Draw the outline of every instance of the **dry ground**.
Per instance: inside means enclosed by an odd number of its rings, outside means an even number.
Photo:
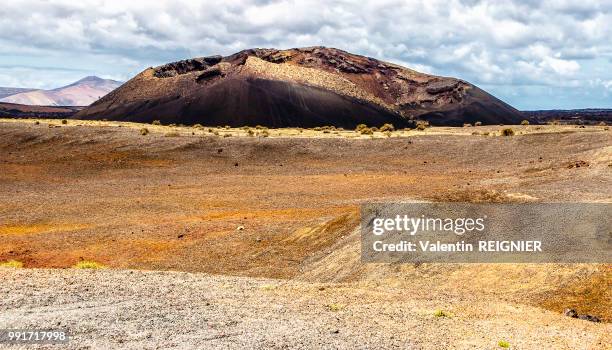
[[[612,132],[603,127],[547,126],[513,126],[515,137],[498,136],[502,126],[455,128],[431,128],[424,131],[398,131],[389,136],[378,132],[372,137],[350,131],[268,130],[269,137],[249,136],[245,129],[196,128],[143,125],[130,123],[69,121],[66,126],[57,120],[26,121],[0,120],[0,261],[12,259],[24,262],[26,267],[70,267],[82,259],[93,260],[118,269],[168,270],[298,280],[302,288],[313,288],[311,282],[341,283],[357,301],[364,292],[363,304],[371,302],[366,292],[373,288],[404,290],[406,309],[416,313],[408,292],[430,293],[431,308],[445,295],[498,301],[474,327],[509,322],[499,315],[504,308],[519,308],[523,319],[532,320],[533,304],[553,310],[550,325],[565,324],[588,328],[592,346],[603,326],[584,326],[585,321],[567,320],[558,313],[566,306],[610,320],[612,272],[609,265],[489,265],[427,264],[419,266],[360,265],[356,235],[359,204],[368,201],[389,201],[419,199],[463,201],[539,201],[610,202],[612,198]],[[112,279],[105,274],[100,288],[112,288]],[[574,337],[563,328],[556,328],[560,338]],[[570,348],[586,348],[584,343],[563,343]],[[449,301],[448,307],[461,309],[463,304]],[[295,312],[305,318],[309,314],[300,307]],[[144,126],[150,131],[146,136],[139,132]],[[7,280],[16,278],[10,271]]]

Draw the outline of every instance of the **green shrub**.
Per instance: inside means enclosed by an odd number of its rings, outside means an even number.
[[[504,340],[500,340],[499,342],[498,340],[498,346],[502,348],[510,348],[510,344],[509,342]]]

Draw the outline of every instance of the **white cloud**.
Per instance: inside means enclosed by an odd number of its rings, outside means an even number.
[[[434,74],[459,77],[477,84],[487,85],[520,107],[521,99],[542,100],[540,96],[514,96],[512,86],[547,86],[552,89],[578,85],[588,89],[593,79],[612,80],[612,2],[584,0],[509,1],[445,0],[376,0],[361,1],[233,0],[215,2],[187,0],[128,1],[122,0],[58,0],[48,1],[22,0],[4,2],[0,8],[0,67],[0,86],[26,80],[37,85],[55,85],[45,73],[28,75],[28,79],[14,77],[7,67],[13,65],[50,66],[81,69],[126,78],[149,66],[196,55],[229,54],[249,47],[275,47],[282,48],[315,45],[338,47],[353,52],[381,58]]]

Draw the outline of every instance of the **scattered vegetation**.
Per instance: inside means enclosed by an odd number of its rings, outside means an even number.
[[[22,262],[14,260],[7,260],[9,261],[1,262],[0,263],[0,269],[1,267],[12,268],[21,268],[25,265]]]
[[[149,134],[149,130],[146,128],[141,128],[140,130],[140,134],[144,136],[145,135]]]
[[[513,129],[510,128],[506,128],[501,130],[501,135],[504,136],[513,136],[515,133]]]
[[[83,260],[74,265],[73,268],[80,269],[105,269],[108,268],[104,265],[100,263],[93,261]]]
[[[498,346],[502,348],[510,348],[510,344],[509,342],[504,340],[500,340],[499,342],[498,340]]]
[[[393,125],[389,123],[387,123],[380,127],[380,131],[383,132],[389,131],[390,132],[395,131],[395,129]]]
[[[439,309],[434,312],[434,316],[440,318],[448,318],[452,317],[452,314],[448,312]]]
[[[522,120],[520,124],[523,125],[529,125],[529,121],[527,120]]]
[[[154,120],[152,123],[152,125],[161,125],[161,124],[160,120]]]

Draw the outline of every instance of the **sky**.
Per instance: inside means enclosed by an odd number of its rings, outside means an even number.
[[[612,0],[560,0],[490,1],[464,0],[373,0],[349,1],[345,0],[295,1],[238,0],[208,1],[182,0],[128,1],[80,0],[58,1],[3,0],[0,9],[0,86],[40,88],[56,88],[90,75],[125,81],[148,67],[187,58],[217,54],[227,55],[248,48],[286,48],[310,46],[328,46],[396,63],[422,72],[465,79],[522,110],[541,109],[612,108]]]

